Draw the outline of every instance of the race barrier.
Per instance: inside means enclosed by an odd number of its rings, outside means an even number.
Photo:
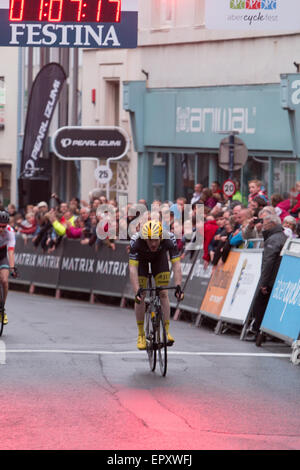
[[[51,253],[44,252],[40,247],[35,247],[30,236],[26,241],[18,235],[15,256],[19,277],[10,282],[28,285],[32,293],[35,286],[55,288],[57,298],[62,290],[76,291],[90,294],[90,301],[94,300],[95,294],[120,298],[123,306],[127,298],[133,300],[135,295],[130,284],[128,261],[128,242],[116,241],[114,251],[102,242],[92,246],[80,244],[78,240],[63,239],[60,245]],[[170,298],[170,305],[176,309],[174,319],[178,319],[182,310],[196,315],[196,326],[200,325],[202,319],[206,316],[216,320],[215,334],[221,333],[224,326],[237,325],[244,329],[248,322],[251,308],[260,275],[263,249],[250,248],[239,250],[231,250],[225,264],[212,269],[211,265],[205,269],[202,249],[188,253],[182,261],[183,287],[185,295],[184,300],[179,304],[171,293]],[[300,240],[288,240],[282,252],[282,260],[261,327],[261,332],[274,336],[290,344],[295,344],[300,351],[300,317],[299,313],[300,301]],[[171,284],[175,282],[171,273]],[[239,339],[244,339],[243,334]]]
[[[16,246],[15,262],[19,275],[18,279],[14,279],[13,282],[33,286],[49,287],[57,290],[57,297],[60,290],[66,290],[121,297],[128,279],[128,255],[126,249],[127,243],[119,242],[115,243],[115,250],[110,249],[103,243],[92,246],[79,244],[79,240],[63,239],[59,246],[50,254],[33,245],[31,237],[26,241],[21,237],[17,237]]]
[[[176,320],[180,318],[180,313],[182,309],[194,313],[198,313],[203,298],[210,280],[212,271],[210,265],[206,270],[204,266],[203,255],[203,249],[195,251],[187,252],[184,258],[181,262],[182,278],[182,288],[184,292],[184,300],[178,304],[173,296],[170,300],[170,306],[176,309],[175,318]],[[173,272],[171,272],[171,283],[174,284]]]
[[[78,291],[93,294],[100,294],[134,300],[134,295],[129,278],[127,242],[116,241],[114,250],[110,249],[103,242],[92,246],[80,244],[78,240],[64,238],[59,246],[50,254],[34,246],[30,237],[26,241],[19,235],[16,246],[16,264],[20,277],[12,282],[30,285],[33,291],[34,286],[48,287],[56,289],[58,297],[60,290]],[[262,250],[234,250],[230,253],[224,266],[216,268],[213,273],[210,264],[205,270],[203,258],[203,249],[195,250],[187,253],[181,262],[182,274],[182,283],[185,296],[183,301],[179,305],[174,296],[170,295],[170,305],[177,310],[175,319],[179,319],[181,311],[187,311],[197,315],[196,323],[198,327],[203,314],[222,321],[243,324],[246,319],[250,303],[254,293],[259,275]],[[174,282],[173,275],[171,271],[171,286]]]
[[[217,320],[216,333],[221,333],[223,325],[232,324],[243,325],[247,322],[251,305],[257,286],[260,274],[262,255],[262,249],[245,249],[237,250],[235,249],[230,252],[225,264],[215,268],[213,272],[204,297],[200,307],[200,315],[208,316]]]
[[[282,251],[282,260],[279,269],[263,319],[260,330],[265,333],[278,338],[291,345],[298,342],[300,338],[300,240],[296,239],[288,239]],[[299,342],[297,347],[300,347]]]

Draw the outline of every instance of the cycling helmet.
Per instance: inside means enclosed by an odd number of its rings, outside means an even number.
[[[9,216],[8,212],[7,212],[3,210],[1,211],[0,212],[0,224],[8,224],[9,220]]]
[[[141,233],[143,239],[154,239],[161,238],[162,236],[162,226],[160,222],[155,220],[150,220],[144,224],[142,228]]]

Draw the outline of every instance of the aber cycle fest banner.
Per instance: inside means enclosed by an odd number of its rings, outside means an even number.
[[[300,27],[300,4],[299,0],[206,0],[205,23],[207,29],[224,30],[241,30],[250,31],[259,30],[298,31]]]

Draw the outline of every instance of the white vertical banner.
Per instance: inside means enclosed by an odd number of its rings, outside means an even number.
[[[231,282],[221,313],[221,320],[225,320],[243,324],[246,320],[257,286],[260,275],[261,269],[262,253],[249,250],[241,251],[240,257]]]
[[[262,31],[266,30],[279,31],[300,31],[300,0],[206,0],[205,13],[205,23],[207,29],[224,30],[238,30],[253,31],[258,30]]]

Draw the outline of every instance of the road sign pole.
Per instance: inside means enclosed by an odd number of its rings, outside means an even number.
[[[234,134],[230,134],[229,139],[229,179],[232,180],[233,178],[234,160],[234,154],[235,138]]]

